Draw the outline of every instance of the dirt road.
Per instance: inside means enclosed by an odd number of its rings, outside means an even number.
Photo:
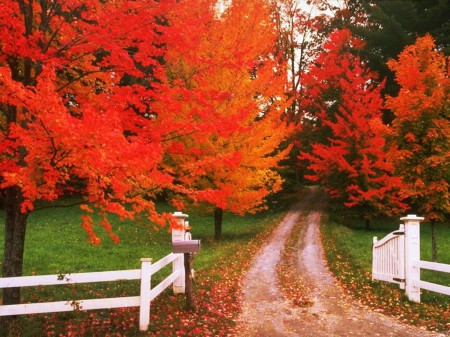
[[[251,337],[312,336],[317,337],[328,336],[446,336],[442,334],[431,333],[412,327],[403,325],[391,318],[366,309],[340,291],[324,262],[319,229],[323,199],[322,191],[314,187],[307,196],[292,208],[278,227],[271,238],[256,256],[244,281],[243,302],[243,312],[238,321],[237,336],[242,337]],[[313,289],[309,295],[313,302],[312,306],[303,308],[293,306],[282,294],[276,285],[276,267],[286,239],[291,232],[294,226],[302,226],[299,250],[299,276]]]

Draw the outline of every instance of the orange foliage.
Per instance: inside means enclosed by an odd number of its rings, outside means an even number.
[[[208,102],[217,114],[238,122],[238,132],[232,132],[226,123],[219,125],[219,129],[212,133],[205,134],[201,144],[190,137],[184,137],[178,145],[178,157],[170,156],[167,160],[168,165],[173,165],[173,161],[178,162],[177,177],[186,187],[207,189],[224,191],[220,198],[207,200],[209,204],[236,213],[254,212],[264,207],[263,203],[266,196],[281,189],[282,179],[276,170],[281,159],[285,158],[289,149],[279,151],[280,143],[288,137],[291,130],[280,120],[287,103],[284,97],[285,69],[278,65],[272,52],[276,37],[270,14],[270,9],[266,1],[259,1],[234,1],[217,16],[206,32],[195,50],[178,49],[175,44],[170,50],[170,61],[168,68],[171,77],[184,80],[192,88],[202,87],[204,91],[215,92],[227,92],[227,98],[219,102]],[[200,102],[191,108],[200,110],[204,108],[204,102]]]
[[[436,221],[444,219],[444,215],[450,213],[450,195],[449,191],[450,163],[450,79],[448,75],[450,70],[443,54],[436,51],[435,43],[430,35],[417,39],[415,44],[407,47],[398,57],[398,61],[392,60],[387,64],[395,72],[397,81],[401,88],[397,97],[388,97],[387,106],[396,115],[393,123],[394,137],[397,146],[391,154],[398,173],[402,176],[406,186],[405,195],[418,205],[419,211],[423,213],[427,220]]]

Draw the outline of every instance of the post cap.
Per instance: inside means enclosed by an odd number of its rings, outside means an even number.
[[[400,220],[404,221],[405,220],[412,220],[423,221],[424,219],[424,217],[419,217],[414,214],[409,214],[405,217],[400,218]]]
[[[172,215],[173,217],[178,218],[185,218],[189,216],[186,214],[181,213],[183,212],[176,211],[178,212],[173,212]]]

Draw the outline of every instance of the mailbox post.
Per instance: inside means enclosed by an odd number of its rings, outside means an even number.
[[[180,225],[178,229],[172,229],[172,242],[178,242],[185,241],[186,225],[187,221],[184,220],[189,216],[180,212],[175,212],[172,214],[176,221]],[[183,261],[184,255],[182,257],[174,261],[173,266],[173,271],[178,270],[182,271],[181,275],[173,283],[173,290],[174,294],[185,293],[185,282],[184,259]]]
[[[173,287],[175,293],[186,293],[186,304],[189,309],[195,310],[195,307],[193,299],[193,287],[192,282],[193,278],[192,273],[192,266],[194,254],[200,250],[200,240],[191,240],[191,235],[188,231],[186,234],[186,229],[188,228],[188,224],[185,218],[189,216],[180,212],[176,212],[172,214],[176,220],[181,226],[181,230],[172,230],[172,246],[174,254],[183,254],[183,261],[178,262],[184,265],[184,278],[180,277],[179,283],[174,282]]]
[[[192,266],[194,253],[200,251],[200,240],[188,240],[184,241],[173,241],[173,253],[183,253],[184,255],[185,282],[186,303],[187,308],[195,310],[195,307],[193,299],[192,270]]]
[[[184,263],[185,271],[186,293],[186,307],[191,310],[195,311],[196,309],[193,298],[193,278],[192,271],[193,257],[193,253],[184,253]]]

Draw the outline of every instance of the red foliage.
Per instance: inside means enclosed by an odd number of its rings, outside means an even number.
[[[218,167],[234,167],[241,157],[235,151],[218,157],[215,148],[206,152],[202,144],[211,137],[227,138],[236,133],[245,133],[240,115],[249,107],[255,107],[255,101],[250,94],[241,99],[242,105],[231,114],[221,112],[218,107],[231,98],[228,86],[214,86],[210,84],[216,72],[241,73],[245,71],[249,80],[249,59],[254,66],[256,52],[239,47],[234,54],[221,56],[226,50],[204,49],[196,54],[188,52],[205,47],[201,42],[214,31],[211,24],[215,20],[214,1],[201,1],[194,4],[169,0],[107,1],[43,1],[28,3],[0,0],[0,142],[0,190],[19,188],[23,201],[16,213],[33,211],[35,200],[51,201],[75,189],[82,194],[86,204],[93,204],[103,217],[102,224],[115,241],[106,213],[116,213],[122,218],[133,219],[136,213],[142,213],[153,222],[164,225],[172,222],[170,215],[157,213],[152,200],[163,190],[199,201],[203,200],[222,207],[229,192],[225,186],[187,185],[179,179],[187,155],[193,158],[200,154],[205,165],[200,162],[188,173],[198,177]],[[194,85],[170,67],[176,61],[171,57],[185,54],[190,68],[202,70],[193,74]],[[92,242],[98,242],[87,213],[82,223]]]

